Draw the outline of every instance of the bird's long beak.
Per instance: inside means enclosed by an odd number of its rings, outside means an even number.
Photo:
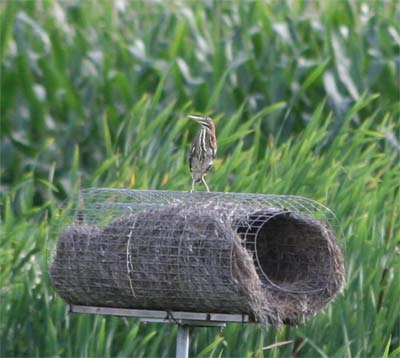
[[[207,118],[200,116],[190,115],[187,117],[195,121],[200,124],[204,124],[204,123],[206,119]]]

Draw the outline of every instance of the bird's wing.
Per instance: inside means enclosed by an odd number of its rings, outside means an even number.
[[[188,157],[189,167],[191,172],[192,170],[192,166],[193,158],[195,157],[196,153],[198,138],[200,134],[201,133],[198,133],[192,143],[190,152]]]

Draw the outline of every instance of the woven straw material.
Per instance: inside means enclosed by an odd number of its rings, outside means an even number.
[[[323,220],[287,208],[240,200],[215,199],[211,195],[207,199],[173,200],[156,205],[128,200],[111,199],[97,201],[86,197],[85,208],[74,212],[76,220],[62,227],[50,270],[52,282],[59,295],[68,303],[92,306],[214,313],[248,314],[256,322],[275,324],[298,324],[322,309],[341,290],[344,280],[343,257],[332,230]]]

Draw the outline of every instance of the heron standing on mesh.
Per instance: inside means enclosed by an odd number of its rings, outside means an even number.
[[[193,192],[195,183],[203,183],[209,193],[210,190],[205,180],[205,176],[212,165],[216,156],[217,150],[217,143],[214,121],[209,117],[197,116],[189,115],[188,117],[201,125],[201,129],[197,134],[193,142],[189,156],[189,165],[192,178],[192,185],[191,192]]]

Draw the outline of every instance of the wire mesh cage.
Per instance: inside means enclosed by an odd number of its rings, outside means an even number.
[[[124,190],[116,189],[88,189],[82,191],[76,201],[72,201],[62,215],[56,230],[58,241],[53,251],[50,272],[52,283],[59,295],[67,302],[75,305],[191,312],[206,312],[250,315],[252,321],[275,324],[298,324],[321,309],[342,289],[344,281],[343,257],[335,236],[337,222],[330,210],[314,201],[301,197],[254,194]]]

